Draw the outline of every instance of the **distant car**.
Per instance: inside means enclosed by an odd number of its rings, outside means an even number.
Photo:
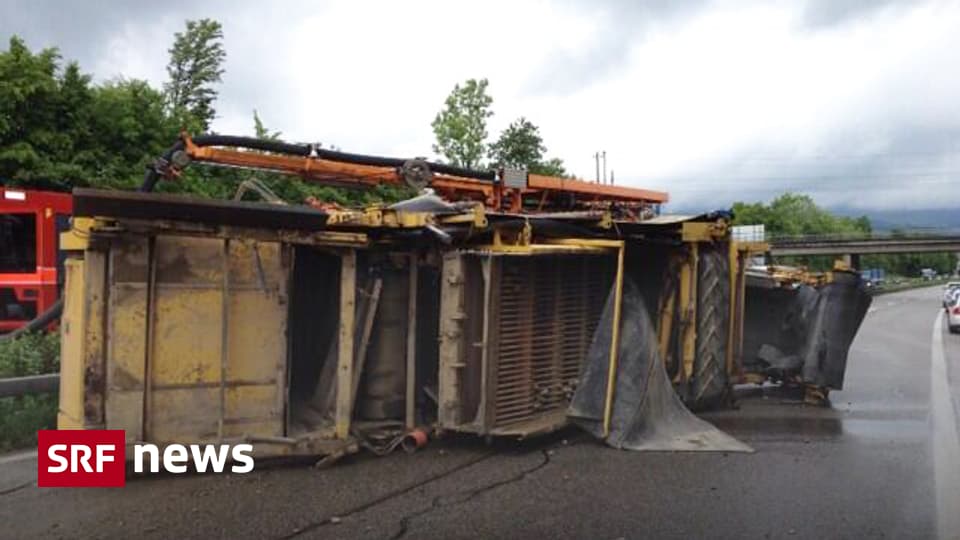
[[[947,322],[950,333],[960,333],[960,294],[954,294],[951,300],[945,307],[947,315]]]

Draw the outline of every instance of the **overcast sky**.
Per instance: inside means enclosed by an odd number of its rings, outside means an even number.
[[[290,140],[332,143],[347,151],[406,157],[430,155],[431,121],[454,84],[468,78],[489,78],[495,114],[488,127],[492,139],[511,121],[522,115],[539,125],[550,155],[562,158],[574,174],[593,179],[595,150],[606,150],[617,183],[670,191],[674,208],[720,208],[736,200],[766,200],[786,190],[810,192],[820,204],[865,209],[959,207],[960,190],[960,2],[821,0],[782,2],[760,1],[554,1],[266,2],[257,0],[160,2],[5,0],[0,7],[0,38],[20,34],[32,48],[54,46],[100,80],[123,76],[162,84],[171,37],[188,18],[211,17],[223,22],[228,58],[213,128],[220,133],[251,134],[253,108],[268,126]]]

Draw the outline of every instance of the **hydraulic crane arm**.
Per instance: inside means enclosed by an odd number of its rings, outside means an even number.
[[[203,135],[192,138],[184,134],[179,142],[175,145],[148,170],[142,190],[149,192],[161,177],[175,177],[192,161],[217,165],[273,171],[331,185],[353,188],[368,188],[380,185],[405,185],[418,189],[429,187],[447,200],[480,200],[490,209],[514,212],[571,209],[593,204],[616,203],[623,205],[647,205],[667,202],[667,193],[618,186],[597,184],[571,179],[521,173],[511,175],[511,181],[504,180],[504,174],[466,169],[417,159],[406,160],[347,153],[322,149],[315,145],[301,145],[242,137]]]

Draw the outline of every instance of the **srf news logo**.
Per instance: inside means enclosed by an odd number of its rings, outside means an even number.
[[[38,434],[38,487],[123,487],[126,480],[126,455],[125,434],[123,430],[40,430]],[[254,461],[251,455],[253,448],[250,444],[226,445],[186,445],[175,444],[167,445],[162,451],[154,444],[135,444],[133,457],[134,471],[140,473],[146,470],[155,473],[162,469],[175,475],[188,472],[188,464],[192,463],[196,471],[220,473],[225,472],[228,461],[232,461],[230,473],[248,473],[254,469]]]

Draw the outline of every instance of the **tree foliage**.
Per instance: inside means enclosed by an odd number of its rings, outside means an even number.
[[[502,166],[524,168],[533,173],[555,176],[565,176],[565,171],[562,161],[556,157],[545,161],[544,156],[547,150],[539,133],[539,128],[524,117],[520,117],[503,130],[498,140],[490,145],[488,156],[495,165]]]
[[[186,21],[185,30],[175,33],[168,66],[169,79],[160,90],[141,80],[120,78],[97,84],[74,63],[64,64],[56,48],[32,53],[18,37],[11,38],[7,51],[0,50],[0,183],[42,189],[68,190],[78,186],[132,190],[141,183],[145,169],[174,142],[182,128],[194,133],[206,131],[215,115],[216,87],[224,72],[223,31],[215,20]],[[310,197],[346,205],[392,202],[413,195],[410,189],[387,186],[350,191],[276,174],[194,165],[175,180],[161,182],[156,189],[167,192],[184,192],[204,197],[232,198],[239,184],[252,175],[261,179],[284,200],[300,204]],[[487,79],[472,79],[456,86],[432,124],[438,141],[434,149],[456,165],[477,168],[487,154],[486,121],[492,114]],[[522,118],[504,133],[491,155],[543,174],[564,175],[562,160],[544,158],[545,149],[536,126]],[[256,137],[277,139],[281,132],[270,130],[255,111],[252,126]]]
[[[78,172],[69,157],[74,149],[72,136],[83,120],[76,114],[67,114],[70,102],[78,101],[81,109],[89,98],[84,91],[89,78],[81,77],[73,65],[66,73],[59,71],[60,56],[56,49],[46,49],[34,55],[18,37],[12,37],[7,52],[0,53],[0,156],[0,175],[11,179],[15,183],[34,183],[54,188],[63,186],[63,182],[76,177]]]
[[[226,53],[222,43],[223,35],[221,24],[213,19],[187,20],[185,31],[175,33],[173,46],[168,50],[170,55],[167,71],[169,79],[164,88],[171,113],[181,127],[191,132],[207,131],[215,115],[214,103],[218,93],[215,85],[221,81]]]
[[[776,236],[821,235],[828,234],[865,234],[871,231],[869,219],[865,216],[854,218],[833,215],[828,211],[818,207],[809,195],[786,193],[773,200],[770,204],[737,202],[733,204],[734,225],[743,225],[764,224],[767,237]]]
[[[266,140],[279,140],[282,134],[280,131],[271,131],[265,126],[256,110],[253,111],[254,127],[254,136],[259,139]]]
[[[146,81],[133,79],[111,81],[95,89],[89,126],[97,141],[91,145],[88,179],[90,184],[104,188],[132,189],[140,184],[145,168],[175,140],[178,130],[175,120],[165,113],[163,94],[149,85]]]
[[[486,120],[494,114],[490,109],[493,100],[487,93],[488,79],[469,79],[463,85],[457,84],[446,99],[444,107],[436,116],[431,125],[433,129],[436,141],[432,150],[441,155],[451,164],[468,168],[475,168],[481,166],[481,160],[487,151],[485,141],[487,137]]]
[[[97,86],[92,85],[90,76],[82,73],[77,64],[70,63],[63,67],[57,49],[46,49],[33,54],[18,37],[10,39],[8,50],[0,52],[0,176],[6,184],[65,190],[74,186],[131,187],[142,177],[144,165],[171,143],[177,131],[164,110],[163,96],[142,80],[116,80]]]

